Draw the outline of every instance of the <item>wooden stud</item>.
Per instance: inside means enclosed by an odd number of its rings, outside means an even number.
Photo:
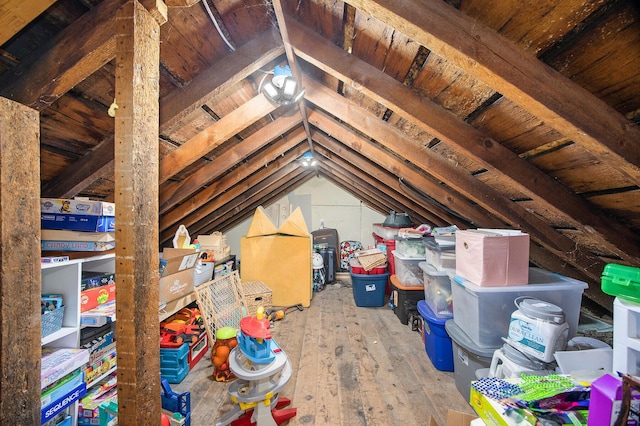
[[[116,260],[117,294],[116,298],[117,314],[116,330],[117,336],[119,425],[159,424],[161,405],[160,399],[158,303],[159,299],[157,242],[158,238],[158,120],[160,27],[143,6],[134,0],[127,3],[116,14],[117,41],[116,46],[116,97],[119,107],[116,111],[115,134]]]
[[[0,98],[0,206],[0,297],[0,418],[0,425],[40,425],[40,408],[41,324],[39,304],[41,289],[40,254],[40,183],[39,116],[37,111],[8,99]]]

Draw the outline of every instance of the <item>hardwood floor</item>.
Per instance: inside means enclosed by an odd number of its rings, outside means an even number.
[[[284,320],[276,322],[272,330],[273,337],[290,358],[294,374],[279,395],[293,400],[291,406],[297,408],[297,415],[289,421],[289,425],[323,424],[328,425],[428,425],[431,415],[443,426],[446,422],[447,409],[453,409],[473,415],[472,409],[455,387],[454,373],[442,372],[434,368],[427,355],[419,334],[400,322],[388,305],[376,308],[355,307],[351,285],[348,279],[327,286],[323,292],[314,293],[310,308],[290,312]],[[180,384],[171,385],[176,392],[191,391],[192,426],[214,425],[216,419],[233,407],[227,392],[228,384],[215,382],[211,376],[213,368],[208,353]]]

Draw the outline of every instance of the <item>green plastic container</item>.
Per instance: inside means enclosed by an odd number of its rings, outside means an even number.
[[[601,287],[603,292],[607,294],[619,297],[636,302],[640,302],[640,268],[616,264],[607,264],[603,271],[601,279]]]

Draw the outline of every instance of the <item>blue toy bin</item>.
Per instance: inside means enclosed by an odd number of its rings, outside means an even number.
[[[353,293],[356,306],[361,307],[382,307],[385,303],[385,292],[387,281],[389,277],[389,273],[371,275],[350,273],[351,277]]]
[[[427,355],[436,369],[443,371],[454,372],[454,365],[452,341],[445,329],[445,324],[448,319],[436,316],[424,300],[417,301],[417,309],[423,319],[423,325],[422,334]]]

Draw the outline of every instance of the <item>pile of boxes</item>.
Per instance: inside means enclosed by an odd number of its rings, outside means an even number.
[[[100,252],[115,248],[115,204],[107,202],[84,199],[64,199],[42,198],[41,203],[41,250],[46,251],[79,251]]]

